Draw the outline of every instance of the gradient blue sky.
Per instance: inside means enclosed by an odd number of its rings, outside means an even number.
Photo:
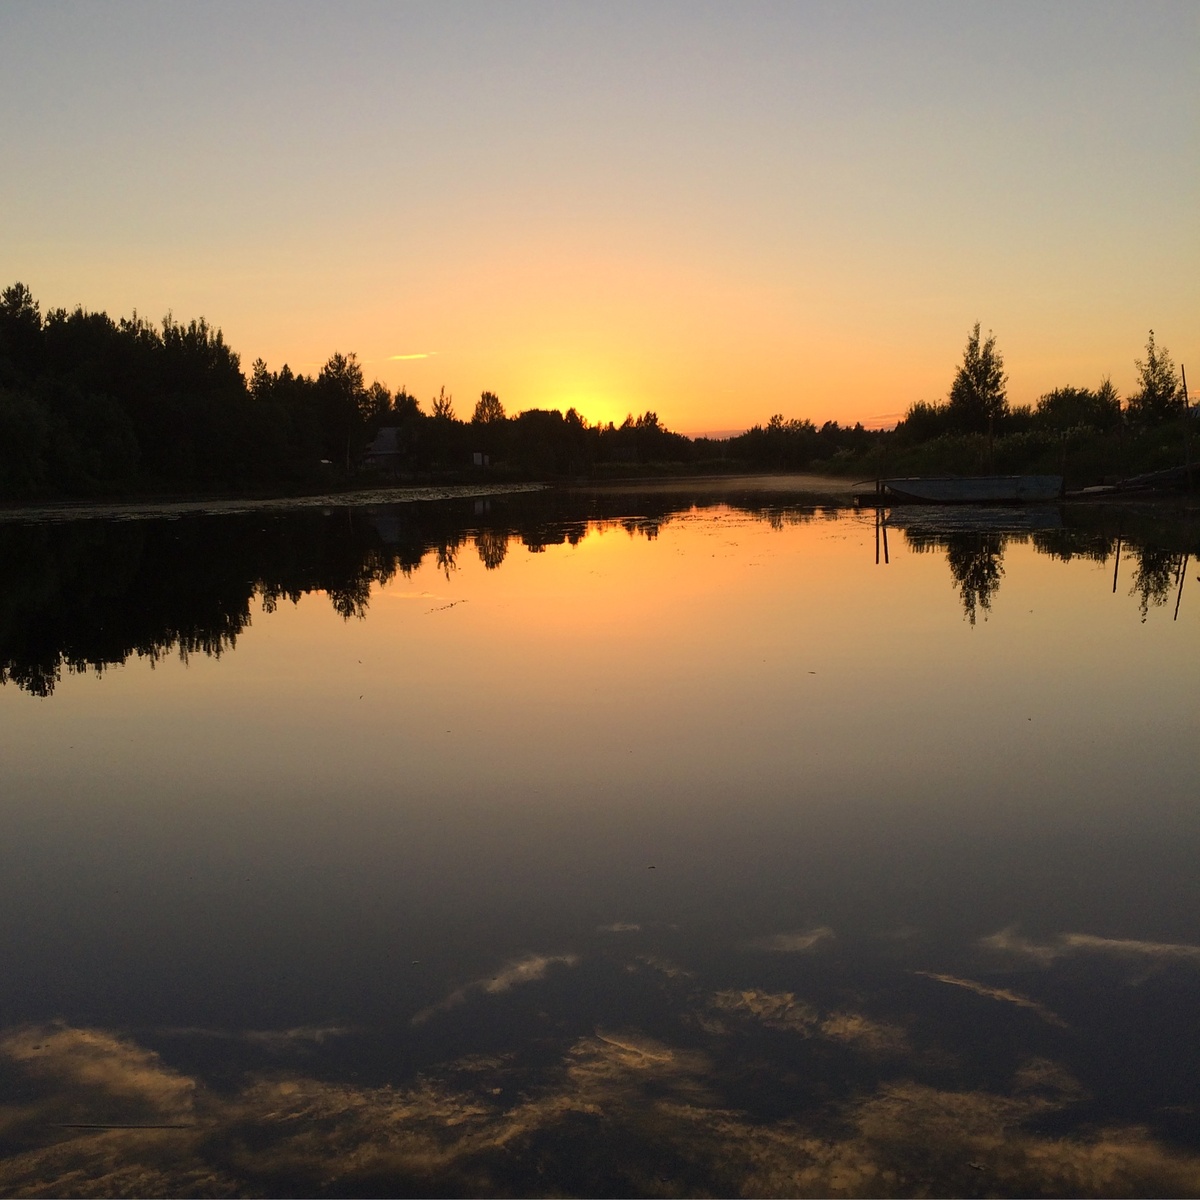
[[[1106,373],[1127,392],[1149,327],[1200,383],[1200,3],[703,4],[441,3],[80,4],[0,2],[0,277],[28,282],[44,307],[79,304],[116,313],[207,315],[249,362],[315,371],[333,350],[357,351],[370,375],[427,399],[443,384],[465,414],[485,387],[514,409],[576,405],[594,420],[652,408],[678,430],[738,428],[772,414],[869,421],[944,395],[973,321],[995,330],[1017,403],[1063,383],[1094,385]]]

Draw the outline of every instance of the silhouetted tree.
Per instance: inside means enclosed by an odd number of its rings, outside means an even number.
[[[264,360],[259,356],[252,365],[248,387],[251,394],[256,400],[265,401],[270,399],[275,381]]]
[[[319,415],[325,456],[332,461],[342,463],[349,469],[356,447],[361,438],[367,394],[362,369],[355,354],[344,354],[335,352],[326,363],[316,381]]]
[[[835,430],[841,433],[836,424],[828,424],[822,432],[809,420],[785,419],[781,413],[771,415],[766,426],[755,426],[729,443],[735,454],[746,456],[752,464],[776,470],[793,470],[805,467],[821,452],[821,432],[831,453],[838,448]]]
[[[1051,429],[1064,430],[1081,427],[1099,429],[1114,429],[1121,421],[1121,408],[1119,396],[1110,379],[1105,378],[1095,391],[1076,387],[1061,387],[1040,397],[1037,402],[1035,412],[1036,423]]]
[[[1139,419],[1149,423],[1161,422],[1181,413],[1183,400],[1182,387],[1167,349],[1156,345],[1154,331],[1150,329],[1146,349],[1146,358],[1135,360],[1140,388],[1129,399],[1131,413]]]
[[[981,340],[980,323],[976,321],[965,348],[963,359],[950,389],[948,407],[950,417],[957,428],[964,431],[986,431],[990,423],[1001,419],[1008,413],[1005,386],[1007,378],[1003,370],[1003,359],[997,348],[994,335],[990,332],[986,340]]]
[[[472,424],[491,424],[502,422],[505,418],[504,406],[496,395],[489,391],[484,391],[476,404],[472,418]]]
[[[392,416],[398,418],[402,421],[420,417],[422,415],[419,402],[414,395],[408,394],[403,384],[392,399]]]
[[[952,430],[954,423],[948,406],[920,400],[911,405],[903,419],[897,424],[896,433],[904,442],[923,442],[942,435]]]
[[[169,312],[163,319],[161,339],[164,372],[172,378],[178,391],[212,391],[224,388],[240,392],[246,385],[240,369],[240,356],[228,346],[220,329],[209,325],[203,317],[184,323],[177,322]]]
[[[386,417],[390,415],[393,409],[393,399],[389,389],[383,384],[375,380],[365,391],[361,403],[361,415],[368,426],[375,427]]]
[[[432,415],[435,419],[454,420],[453,396],[446,395],[444,385],[440,390],[438,396],[433,398],[432,405]]]
[[[0,385],[7,383],[11,384],[31,377],[40,365],[42,320],[39,306],[26,284],[17,282],[0,292]]]

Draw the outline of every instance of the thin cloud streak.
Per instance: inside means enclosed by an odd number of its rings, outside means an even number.
[[[984,949],[1031,961],[1046,967],[1056,960],[1070,955],[1086,953],[1159,962],[1170,961],[1200,963],[1200,946],[1182,943],[1166,943],[1137,939],[1117,939],[1079,933],[1064,933],[1051,942],[1039,943],[1021,936],[1013,926],[981,939],[979,944]]]
[[[760,937],[752,940],[747,944],[751,949],[775,953],[801,953],[813,950],[825,942],[833,940],[835,936],[833,930],[826,925],[806,931],[787,932]]]
[[[1113,939],[1083,934],[1066,934],[1063,939],[1066,946],[1071,950],[1102,953],[1124,956],[1147,957],[1157,959],[1170,959],[1200,963],[1200,946],[1186,944],[1162,943],[1133,939]]]
[[[1050,1009],[1036,1001],[1008,989],[993,988],[975,981],[945,974],[915,970],[914,974],[966,990],[983,997],[1007,1003],[1033,1011],[1047,1023],[1064,1029],[1068,1028],[1066,1022]]]
[[[413,1026],[423,1024],[436,1014],[462,1005],[473,995],[498,995],[516,986],[542,980],[552,966],[574,967],[579,963],[579,956],[572,954],[555,956],[531,955],[519,960],[511,961],[495,975],[473,981],[451,992],[442,1001],[421,1010],[410,1019]]]
[[[261,1047],[274,1052],[280,1052],[298,1047],[320,1045],[332,1039],[351,1036],[362,1031],[354,1027],[344,1026],[301,1026],[292,1028],[273,1030],[229,1030],[200,1027],[169,1027],[155,1031],[161,1036],[176,1038],[198,1038],[242,1042]]]

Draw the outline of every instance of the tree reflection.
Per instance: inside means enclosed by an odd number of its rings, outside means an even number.
[[[972,626],[976,624],[980,611],[987,617],[1004,574],[1003,560],[1005,548],[1011,534],[998,530],[954,528],[937,532],[919,526],[904,529],[905,539],[910,548],[919,553],[945,551],[953,582],[958,591],[965,615]]]
[[[457,570],[457,561],[458,541],[446,540],[436,547],[436,559],[438,568],[442,571],[448,581],[452,571]]]
[[[652,540],[673,520],[698,509],[731,509],[780,531],[816,518],[841,519],[845,512],[803,503],[780,504],[759,493],[711,493],[673,491],[549,492],[494,496],[485,508],[471,500],[353,508],[117,521],[100,519],[38,524],[0,523],[0,683],[10,682],[32,695],[50,696],[63,673],[98,672],[136,656],[158,661],[169,654],[218,656],[235,646],[258,604],[267,612],[310,593],[324,593],[334,610],[346,620],[365,616],[374,589],[430,560],[447,576],[458,567],[462,545],[472,542],[485,569],[499,570],[514,542],[537,554],[550,546],[578,544],[594,528],[617,527],[634,537]],[[1004,575],[1004,551],[1013,537],[1063,562],[1079,557],[1107,563],[1118,543],[1114,518],[1095,513],[1078,517],[1076,526],[1021,530],[971,527],[982,517],[957,513],[952,527],[938,529],[928,515],[908,514],[902,527],[909,546],[919,552],[944,552],[966,616],[972,624],[989,613]],[[1134,562],[1132,586],[1143,619],[1177,590],[1185,554],[1197,552],[1196,532],[1186,524],[1123,518],[1120,544]]]
[[[940,510],[933,507],[890,512],[886,523],[902,528],[908,547],[919,553],[944,551],[968,621],[974,625],[982,611],[985,621],[1004,575],[1003,555],[1009,543],[1031,544],[1038,553],[1065,563],[1079,559],[1104,565],[1113,559],[1119,572],[1121,550],[1133,557],[1135,567],[1130,595],[1137,596],[1143,621],[1151,608],[1166,605],[1174,587],[1179,592],[1185,557],[1195,552],[1198,534],[1191,521],[1174,515],[1079,509],[1067,511],[1066,518],[1056,509],[1046,513],[1026,510]]]
[[[1079,558],[1100,563],[1106,563],[1114,551],[1118,536],[1107,531],[1064,527],[1033,531],[1032,541],[1039,552],[1062,562],[1070,562]]]
[[[480,559],[487,570],[496,570],[503,562],[507,553],[508,539],[505,533],[494,530],[480,530],[475,535],[475,544]]]
[[[976,623],[978,613],[981,609],[985,617],[990,612],[993,595],[998,591],[1003,574],[1004,534],[992,532],[964,533],[949,534],[946,547],[948,564],[959,591],[965,614],[972,625]]]
[[[1147,619],[1150,608],[1164,606],[1178,581],[1178,574],[1181,568],[1181,556],[1172,550],[1150,547],[1134,548],[1135,565],[1130,595],[1137,596],[1142,622]]]

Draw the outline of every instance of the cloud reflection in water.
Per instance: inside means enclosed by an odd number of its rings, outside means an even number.
[[[1137,1127],[1098,1129],[1079,1137],[1048,1136],[1029,1127],[1078,1100],[1079,1086],[1058,1064],[1031,1058],[1013,1075],[1009,1091],[949,1090],[901,1078],[882,1080],[843,1104],[778,1120],[758,1121],[725,1101],[718,1057],[709,1048],[668,1044],[632,1030],[603,1029],[570,1043],[534,1086],[503,1100],[506,1059],[452,1063],[403,1087],[367,1087],[288,1074],[252,1079],[223,1095],[173,1070],[142,1045],[107,1032],[60,1027],[11,1031],[0,1045],[5,1060],[40,1085],[36,1097],[2,1111],[3,1136],[9,1152],[0,1164],[0,1193],[8,1195],[225,1194],[492,1194],[509,1192],[774,1195],[1001,1194],[1196,1194],[1200,1189],[1200,1158],[1170,1150]],[[835,1035],[853,1025],[854,1013],[821,1022],[802,1001],[760,994],[715,996],[712,1008]],[[69,1112],[78,1114],[85,1092],[96,1116],[137,1112],[146,1120],[189,1118],[194,1129],[84,1131],[51,1127]]]
[[[493,975],[475,980],[453,991],[438,1003],[421,1010],[410,1019],[413,1025],[423,1024],[436,1014],[461,1006],[474,994],[496,995],[507,991],[516,986],[543,980],[550,969],[555,966],[570,967],[577,965],[579,956],[568,954],[554,956],[532,955],[510,962]]]
[[[1049,942],[1037,943],[1020,935],[1015,928],[1008,928],[981,939],[980,945],[987,950],[1046,966],[1058,960],[1072,955],[1091,954],[1150,963],[1178,962],[1200,964],[1200,945],[1155,942],[1150,940],[1110,938],[1078,933],[1066,933]]]

